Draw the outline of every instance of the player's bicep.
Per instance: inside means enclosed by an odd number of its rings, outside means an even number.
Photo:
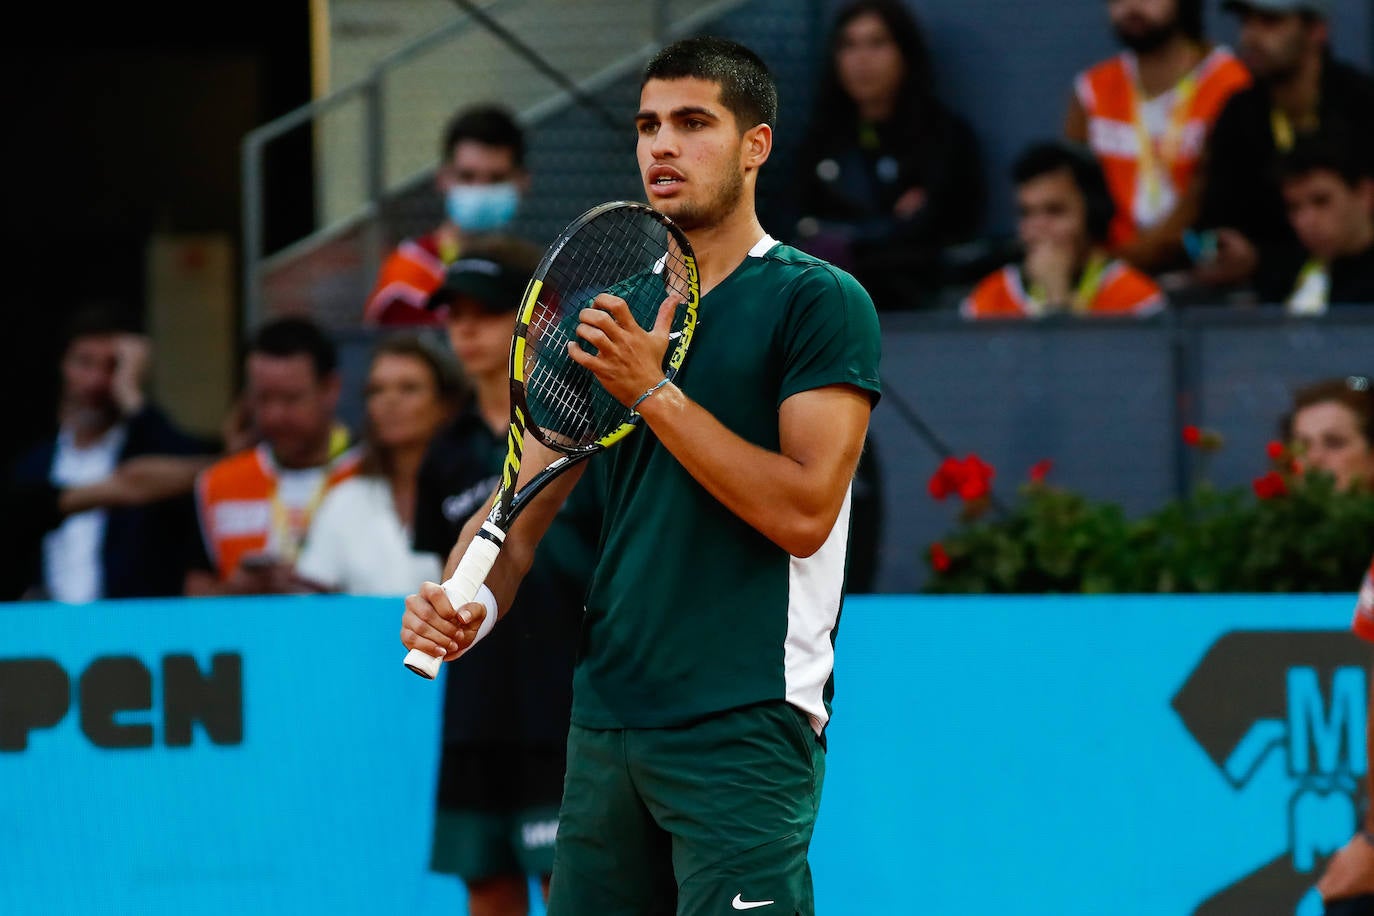
[[[855,471],[861,454],[871,412],[871,395],[852,385],[837,384],[799,392],[784,399],[779,410],[780,452],[803,468],[807,490],[814,501],[812,508],[826,515],[837,515]]]

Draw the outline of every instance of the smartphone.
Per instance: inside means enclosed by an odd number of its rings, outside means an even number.
[[[1217,251],[1217,233],[1213,230],[1207,230],[1200,232],[1190,229],[1184,232],[1182,241],[1186,252],[1191,262],[1195,264],[1207,263],[1215,259]]]

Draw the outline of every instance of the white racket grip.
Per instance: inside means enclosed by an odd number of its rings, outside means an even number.
[[[501,549],[502,532],[485,522],[483,528],[497,535],[498,541],[480,536],[473,538],[453,574],[442,586],[452,606],[456,609],[474,600],[486,577],[492,568]],[[403,663],[413,672],[429,679],[435,679],[444,660],[440,657],[429,655],[417,649],[410,649]],[[479,630],[478,639],[491,629],[495,622],[494,614],[489,612]],[[475,638],[468,648],[477,643]]]

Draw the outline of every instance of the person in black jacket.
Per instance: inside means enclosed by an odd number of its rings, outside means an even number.
[[[1329,56],[1328,0],[1227,0],[1223,8],[1240,15],[1239,53],[1257,82],[1230,98],[1208,140],[1198,227],[1205,230],[1196,246],[1201,258],[1195,276],[1207,287],[1251,286],[1262,302],[1283,302],[1292,291],[1291,280],[1306,258],[1286,214],[1279,186],[1278,158],[1303,138],[1317,137],[1346,146],[1363,163],[1374,166],[1374,80]]]
[[[905,6],[895,0],[857,0],[840,11],[832,32],[830,62],[822,81],[808,133],[800,149],[797,192],[800,213],[796,245],[851,271],[871,295],[879,311],[920,307],[941,282],[940,255],[942,248],[971,239],[980,224],[985,194],[977,143],[967,123],[935,98],[930,57],[919,26]]]
[[[1308,258],[1293,277],[1286,302],[1290,312],[1297,314],[1321,314],[1329,304],[1374,304],[1374,173],[1367,164],[1359,162],[1343,147],[1314,140],[1302,140],[1281,161],[1281,187],[1290,222]]]
[[[25,597],[77,602],[109,598],[180,595],[183,571],[178,561],[186,528],[184,507],[174,499],[156,499],[179,488],[159,488],[145,497],[117,485],[116,471],[138,456],[196,456],[210,451],[208,445],[181,431],[143,395],[142,379],[148,360],[148,341],[130,332],[117,315],[105,306],[80,310],[71,321],[60,363],[61,391],[56,434],[17,459],[6,486],[5,503],[16,508],[14,553],[7,558],[6,598],[19,588]],[[164,468],[188,488],[197,462],[169,462]]]

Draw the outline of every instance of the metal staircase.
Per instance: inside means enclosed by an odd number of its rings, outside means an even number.
[[[440,133],[453,111],[475,102],[498,101],[516,111],[529,134],[529,164],[534,184],[515,231],[537,241],[551,238],[572,216],[595,201],[641,194],[629,157],[633,139],[629,117],[637,96],[637,75],[645,60],[666,42],[705,31],[737,38],[758,49],[775,70],[800,67],[808,90],[818,33],[821,0],[489,0],[469,13],[453,2],[447,20],[384,54],[361,75],[307,105],[252,131],[243,141],[243,317],[246,328],[278,314],[310,314],[335,329],[355,326],[381,256],[398,238],[431,228],[439,220],[438,202],[430,191]],[[265,177],[274,145],[308,131],[314,148],[317,208],[313,232],[275,252],[264,251],[264,225],[271,202],[265,198]],[[341,9],[358,17],[369,0],[354,0]],[[780,84],[797,84],[798,78],[779,71]]]

